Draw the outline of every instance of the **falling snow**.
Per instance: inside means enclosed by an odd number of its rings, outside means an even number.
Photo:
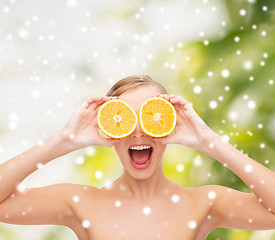
[[[178,172],[182,172],[184,169],[184,165],[182,164],[177,164],[177,167],[176,168]]]
[[[90,222],[88,220],[84,220],[83,222],[82,220],[82,227],[85,228],[89,228],[90,226]]]
[[[175,194],[171,197],[172,202],[176,203],[179,202],[180,199],[179,195]]]
[[[158,6],[156,9],[159,15],[163,17],[164,21],[156,25],[162,27],[160,32],[155,29],[153,25],[148,25],[148,29],[153,29],[149,32],[139,33],[128,31],[127,33],[136,44],[127,45],[130,41],[126,37],[126,33],[123,28],[112,26],[113,34],[99,42],[95,34],[103,30],[100,25],[96,26],[85,25],[85,21],[81,22],[75,22],[78,27],[78,32],[73,32],[76,36],[81,33],[87,39],[95,39],[93,43],[94,48],[90,54],[87,51],[87,42],[80,40],[75,47],[67,38],[66,31],[52,32],[50,26],[56,27],[63,24],[59,19],[51,19],[48,26],[49,32],[45,31],[36,32],[33,30],[42,26],[43,16],[36,12],[31,16],[22,17],[23,21],[15,29],[11,30],[3,35],[3,39],[11,45],[0,46],[0,50],[3,56],[7,56],[7,50],[19,54],[12,60],[15,64],[14,69],[23,74],[18,74],[24,78],[29,80],[32,85],[29,89],[27,83],[22,91],[23,96],[25,91],[32,104],[31,107],[30,119],[23,119],[24,116],[15,110],[6,124],[7,129],[16,134],[21,132],[19,130],[27,125],[24,121],[29,125],[31,121],[39,121],[41,129],[53,119],[56,119],[56,123],[50,128],[52,130],[60,124],[75,106],[73,104],[76,100],[79,101],[85,95],[93,94],[91,87],[98,83],[98,79],[105,79],[106,83],[113,84],[116,80],[118,75],[124,74],[125,64],[129,67],[129,72],[133,69],[140,67],[145,68],[157,59],[158,53],[151,51],[151,44],[154,39],[164,39],[166,36],[171,35],[176,28],[173,23],[168,21],[165,14],[169,12],[169,6]],[[268,61],[272,55],[265,52],[260,54],[263,60],[251,57],[246,52],[241,45],[245,42],[245,38],[241,33],[240,36],[234,36],[230,38],[236,48],[232,51],[235,58],[241,59],[239,63],[244,72],[247,74],[244,81],[250,81],[249,84],[255,84],[258,79],[256,75],[248,77],[253,74],[259,65],[263,71],[268,65]],[[209,81],[221,76],[228,86],[220,85],[225,88],[212,98],[216,100],[209,99],[205,104],[215,112],[218,106],[222,106],[222,102],[217,102],[217,95],[219,101],[227,101],[229,94],[233,94],[234,86],[228,78],[237,75],[233,68],[229,65],[224,64],[218,72],[214,69],[210,69],[205,76]],[[165,71],[169,71],[176,75],[181,69],[181,64],[192,64],[196,59],[191,54],[182,56],[183,61],[179,63],[174,56],[184,50],[183,46],[189,46],[183,41],[186,39],[180,39],[184,42],[177,42],[176,46],[174,40],[165,45],[165,50],[169,57],[160,64]],[[43,76],[44,70],[49,75],[61,67],[65,68],[66,65],[71,66],[77,66],[72,70],[65,69],[69,73],[64,78],[60,80],[61,85],[55,85],[54,89],[51,89],[51,81],[50,77]],[[25,44],[33,42],[42,46],[46,52],[41,51],[37,54],[37,49],[33,52],[29,51],[30,59],[15,49],[17,40]],[[255,96],[251,95],[243,95],[243,100],[245,100],[245,109],[252,113],[256,112],[256,108],[261,104],[261,99],[250,100]],[[207,29],[197,28],[198,30],[191,37],[199,39],[206,47],[212,42],[209,36]],[[248,28],[263,39],[268,38],[269,30],[261,25],[251,24]],[[135,22],[146,21],[146,14],[150,13],[148,8],[141,7],[132,14],[132,17]],[[221,18],[214,21],[216,25],[211,25],[213,29],[218,28],[217,32],[231,27],[230,22]],[[97,70],[104,69],[98,76],[93,73],[97,71],[89,71],[84,64],[79,67],[85,73],[82,77],[77,70],[78,64],[86,63],[88,66],[92,66],[94,59],[97,63],[92,67]],[[76,12],[81,3],[76,0],[65,0],[65,6],[69,11]],[[194,94],[199,94],[207,92],[207,88],[196,78],[196,85],[192,86]],[[237,108],[228,110],[228,118],[233,121],[242,119],[242,116]],[[197,19],[202,17],[205,9],[200,6],[192,8],[192,13]],[[242,19],[246,19],[250,14],[249,8],[243,9],[238,8],[236,13]],[[225,143],[229,141],[229,136],[238,136],[237,129],[225,136],[226,129],[222,129],[222,139]],[[86,12],[85,8],[82,18],[90,24],[94,15],[92,12]],[[140,53],[141,57],[135,54],[128,59],[120,54],[130,48],[135,53]],[[2,12],[7,16],[13,13],[13,6],[2,6]],[[97,153],[95,147],[87,147],[84,151],[89,156],[93,156]],[[78,165],[82,165],[86,159],[82,156],[74,156],[74,163]],[[47,98],[46,88],[55,104],[44,105],[43,100]],[[205,162],[198,155],[193,162],[194,166],[199,167]],[[263,84],[273,87],[274,83],[273,79],[266,78],[261,80]],[[220,6],[209,6],[209,11],[213,14],[218,14]],[[100,170],[93,172],[96,179],[102,179],[105,173]],[[21,146],[26,147],[30,145],[32,139],[24,140],[20,139]],[[268,147],[267,143],[262,142],[256,146],[263,152]],[[257,125],[258,130],[261,129],[268,131],[266,121]],[[185,167],[182,163],[176,165],[176,171],[180,173],[184,171]],[[244,167],[245,172],[249,173],[253,171],[252,164],[246,164]],[[178,203],[180,199],[179,195],[175,194],[171,196],[172,203]],[[151,215],[151,208],[147,206],[142,209],[144,215]],[[197,224],[194,220],[188,221],[188,227],[192,229],[196,228]],[[217,194],[213,191],[208,192],[208,199],[215,199]],[[89,228],[91,223],[87,220],[82,221],[83,228]],[[10,70],[6,71],[3,66],[0,66],[0,71],[5,77]],[[121,201],[116,200],[113,205],[118,208],[122,206]],[[246,130],[245,134],[253,138],[253,130]],[[108,43],[107,39],[113,39],[109,49],[104,52]],[[106,180],[105,185],[107,189],[111,188],[112,182]],[[79,196],[72,196],[73,202],[78,203],[80,200]],[[7,148],[0,146],[0,154],[5,154]],[[17,187],[19,191],[24,192],[25,186],[21,184]],[[110,72],[104,70],[107,65],[113,66]],[[41,169],[45,166],[41,163],[37,163],[36,168]],[[262,6],[262,11],[266,12],[269,10],[268,6]],[[49,51],[46,47],[48,44],[50,50],[53,42],[56,47]],[[31,65],[32,67],[31,73],[24,74]],[[110,53],[115,55],[115,58],[106,58]],[[220,61],[226,62],[226,58],[220,55]],[[12,96],[8,102],[16,105]],[[43,140],[38,140],[38,146],[43,146]],[[247,2],[255,4],[257,0],[247,0]],[[191,78],[189,83],[195,83],[195,78]],[[19,212],[24,216],[29,212],[27,211]],[[270,164],[273,162],[266,159],[265,164]],[[64,113],[64,115],[57,115],[58,110]],[[120,190],[126,190],[125,186],[121,185]],[[114,39],[125,39],[125,43]],[[210,143],[208,148],[213,148],[214,144]],[[253,222],[253,218],[248,218],[249,223]],[[207,176],[210,178],[211,174],[206,170]],[[208,0],[201,0],[202,3],[208,3]],[[261,179],[259,183],[264,184],[264,179]],[[15,3],[17,0],[10,0],[10,3]],[[69,138],[73,139],[76,137],[72,134]],[[223,120],[222,123],[226,125],[227,121]],[[149,48],[140,46],[141,43]],[[84,54],[90,55],[85,59]],[[159,232],[156,237],[161,237]],[[38,129],[37,125],[32,129]],[[52,179],[58,179],[54,175]],[[249,187],[254,188],[253,183]],[[4,217],[9,218],[8,213]],[[210,214],[206,218],[211,219]],[[117,223],[113,227],[118,228]],[[232,90],[228,93],[231,85]],[[181,7],[181,12],[185,9]],[[65,112],[67,106],[69,110]],[[231,125],[236,128],[236,124]],[[33,62],[37,65],[32,66]],[[242,29],[247,30],[244,26]],[[38,25],[40,21],[42,25]],[[62,42],[58,42],[60,38]],[[98,42],[103,45],[96,44]],[[230,70],[222,68],[230,68]],[[40,139],[39,135],[36,139]],[[261,197],[258,201],[262,201]],[[101,60],[106,59],[106,62]],[[183,16],[187,14],[180,14]],[[55,90],[57,93],[55,97]]]
[[[221,77],[228,78],[230,74],[229,70],[226,69],[222,70],[221,74],[223,76]]]
[[[248,60],[244,62],[243,65],[244,69],[247,70],[251,70],[253,68],[253,64],[252,61]]]
[[[80,156],[79,155],[76,159],[76,164],[80,165],[84,163],[84,157]]]
[[[222,137],[222,141],[225,142],[229,142],[230,139],[228,135],[223,135]]]
[[[97,171],[95,172],[95,176],[97,179],[101,179],[103,176],[103,172],[101,171]]]
[[[217,108],[217,104],[218,105],[216,101],[214,100],[213,100],[209,102],[209,107],[213,109]]]
[[[246,10],[245,9],[241,9],[240,11],[240,15],[243,16],[247,15],[246,14]]]
[[[247,102],[249,103],[247,104],[249,109],[253,109],[257,106],[256,105],[255,101],[251,100]]]
[[[234,40],[235,42],[239,42],[240,41],[240,37],[239,36],[234,37]],[[226,70],[226,72],[224,73],[226,75],[228,74],[229,75],[229,72],[227,72],[228,70]],[[224,71],[225,71],[225,70]]]
[[[253,169],[252,165],[248,164],[246,164],[244,168],[247,173],[253,172],[252,171]]]
[[[113,185],[113,184],[112,180],[106,180],[104,184],[104,187],[107,189],[111,189]]]
[[[148,206],[147,206],[143,208],[143,213],[146,215],[150,215],[151,213],[151,208]]]
[[[116,203],[114,204],[116,207],[120,207],[121,205],[121,201],[118,200],[114,202]]]
[[[197,166],[198,167],[202,165],[202,161],[200,156],[199,155],[195,158],[194,162],[194,166]]]
[[[210,191],[208,194],[208,198],[211,199],[215,199],[216,198],[216,194],[215,191]]]
[[[193,221],[189,221],[188,223],[188,227],[191,229],[197,228],[196,227],[197,225],[195,221],[191,220]]]
[[[43,168],[43,164],[42,163],[38,163],[37,166],[38,169],[42,169]]]
[[[230,87],[229,86],[225,86],[225,91],[229,91],[230,89]]]
[[[74,202],[77,203],[78,203],[80,199],[79,200],[79,196],[74,196],[73,199]]]
[[[265,148],[265,143],[261,143],[260,146],[260,148]]]

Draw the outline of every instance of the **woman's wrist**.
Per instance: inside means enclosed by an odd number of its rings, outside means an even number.
[[[61,130],[59,132],[55,133],[55,135],[57,139],[59,145],[63,150],[66,154],[74,151],[77,150],[74,146],[73,143],[73,139],[72,135],[68,134]]]
[[[215,142],[217,138],[221,138],[222,137],[215,132],[210,129],[209,130],[199,138],[197,147],[195,148],[205,154],[209,155],[210,151],[212,150],[214,146],[214,142]]]

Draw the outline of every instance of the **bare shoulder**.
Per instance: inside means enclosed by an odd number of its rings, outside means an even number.
[[[63,186],[64,189],[69,193],[96,193],[98,189],[96,187],[88,185],[77,184],[71,183],[64,183],[60,184],[55,184],[58,185]]]
[[[74,216],[72,221],[68,224],[70,224],[70,226],[68,226],[74,230],[77,229],[78,233],[81,229],[82,219],[85,214],[86,211],[92,211],[92,209],[96,205],[94,204],[99,195],[100,191],[101,190],[93,186],[87,185],[68,183],[64,183],[66,184],[62,184],[58,187],[62,187],[64,195],[65,195],[66,201],[68,205],[72,211]]]
[[[208,197],[206,198],[214,199],[216,195],[216,193],[222,190],[228,189],[229,188],[219,185],[206,185],[202,186],[188,189],[190,192],[191,193],[195,195],[200,195]]]
[[[93,186],[87,185],[78,184],[68,183],[64,183],[66,184],[62,184],[63,188],[63,191],[66,195],[67,200],[70,206],[72,206],[81,201],[91,201],[97,197],[100,191],[101,190]]]
[[[17,190],[4,201],[0,205],[0,222],[15,224],[34,225],[43,225],[47,224],[56,225],[62,225],[69,226],[78,222],[79,219],[76,213],[75,208],[76,204],[88,196],[93,196],[96,189],[93,187],[67,183],[61,183],[42,187],[34,188],[15,189]],[[93,197],[89,198],[93,200]]]
[[[206,185],[202,186],[188,189],[190,198],[192,202],[195,206],[200,206],[194,209],[195,214],[200,215],[202,216],[201,221],[202,223],[201,228],[201,232],[209,232],[218,226],[219,218],[218,219],[214,213],[218,200],[219,196],[229,188],[219,185]]]

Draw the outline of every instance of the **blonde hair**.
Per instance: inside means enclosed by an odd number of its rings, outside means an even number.
[[[161,94],[168,94],[167,90],[158,82],[154,80],[147,75],[132,75],[122,79],[115,83],[107,93],[106,96],[110,97],[113,96],[118,96],[125,92],[126,91],[142,85],[147,85],[154,86],[158,89]]]

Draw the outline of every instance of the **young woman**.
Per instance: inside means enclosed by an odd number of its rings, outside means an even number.
[[[222,141],[221,137],[210,129],[183,97],[175,95],[169,95],[161,85],[146,75],[139,75],[128,77],[117,82],[107,94],[107,97],[94,97],[82,103],[62,130],[44,139],[43,144],[36,145],[25,152],[0,165],[0,221],[5,223],[38,225],[45,224],[62,225],[71,228],[80,240],[118,240],[122,239],[143,240],[163,239],[168,240],[203,240],[211,230],[218,227],[256,230],[275,229],[275,173],[242,153],[227,142]],[[45,164],[56,158],[74,151],[92,145],[102,145],[108,147],[114,147],[124,168],[122,175],[110,186],[99,189],[92,186],[86,186],[75,184],[58,184],[39,188],[21,189],[16,186],[37,169],[40,164]],[[107,100],[115,96],[126,101],[138,112],[139,107],[144,100],[153,96],[163,97],[173,104],[177,112],[178,118],[175,133],[162,138],[154,139],[144,133],[138,125],[133,133],[127,137],[119,140],[108,138],[104,138],[99,135],[96,117],[98,108]],[[254,193],[246,193],[218,185],[210,185],[188,189],[174,183],[165,177],[162,165],[162,160],[167,144],[179,144],[196,149],[214,158],[229,168],[241,178],[251,189]],[[128,151],[131,146],[146,145],[152,148],[152,162],[146,169],[137,169],[132,165]]]

